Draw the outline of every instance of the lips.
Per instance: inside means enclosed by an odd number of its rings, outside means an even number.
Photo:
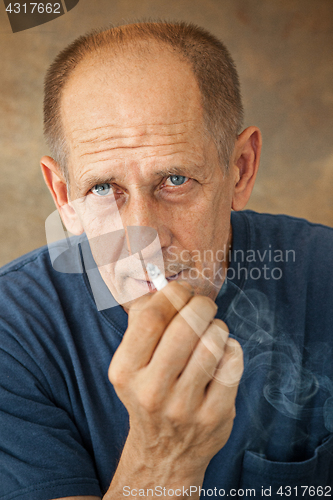
[[[156,291],[156,289],[153,283],[153,282],[143,279],[145,280],[135,278],[131,278],[134,279],[140,286],[145,287],[148,285],[149,290],[152,291]],[[182,272],[181,270],[179,273],[170,276],[166,276],[167,281],[171,281],[175,280],[180,277],[180,276]]]
[[[178,278],[182,272],[181,270],[180,272],[174,275],[167,277],[166,275],[166,279],[169,281],[170,281],[174,280]]]
[[[178,278],[184,270],[183,268],[181,271],[180,271],[176,274],[164,277],[168,280],[173,280]],[[131,278],[135,280],[136,281],[144,283],[152,283],[151,281],[144,278],[140,278],[133,276],[128,276]]]

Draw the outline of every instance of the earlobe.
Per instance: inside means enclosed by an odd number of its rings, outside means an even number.
[[[83,228],[79,218],[71,204],[68,195],[67,184],[65,179],[57,162],[49,156],[44,156],[40,163],[45,182],[52,196],[64,224],[68,231],[76,235],[82,234]]]
[[[239,136],[234,149],[232,165],[234,172],[234,189],[232,201],[232,209],[236,211],[242,210],[246,205],[252,192],[256,177],[259,165],[262,141],[261,132],[257,127],[252,126],[245,129]]]

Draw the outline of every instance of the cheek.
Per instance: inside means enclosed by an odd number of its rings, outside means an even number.
[[[174,234],[177,234],[177,238],[181,246],[190,251],[204,249],[211,249],[223,247],[223,244],[227,242],[229,236],[231,207],[231,200],[219,194],[207,203],[202,203],[193,208],[189,211],[185,211],[181,220],[176,223]]]
[[[86,204],[80,207],[77,212],[84,230],[89,238],[117,231],[124,228],[118,210],[115,210],[114,207],[92,207]]]
[[[99,219],[95,217],[91,216],[87,217],[81,216],[81,222],[88,239],[91,240],[101,235],[101,234],[105,234],[106,231],[103,231],[103,225]]]
[[[190,252],[196,249],[202,248],[208,244],[210,244],[211,239],[214,232],[215,220],[213,220],[213,212],[208,210],[206,207],[200,207],[198,204],[195,209],[187,210],[182,213],[177,217],[173,219],[173,223],[168,226],[173,235],[174,240],[178,243],[178,245],[181,249],[185,249]]]

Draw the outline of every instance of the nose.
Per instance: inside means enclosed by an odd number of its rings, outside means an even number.
[[[146,193],[136,193],[129,196],[125,209],[121,210],[121,216],[123,225],[127,232],[131,253],[136,253],[146,248],[155,240],[155,245],[157,236],[162,250],[171,244],[172,235],[170,230],[165,223],[167,219],[167,215],[157,200],[153,199]]]
[[[122,220],[124,226],[143,226],[152,227],[157,229],[158,223],[158,215],[156,212],[157,207],[156,206],[157,203],[150,199],[149,194],[140,193],[130,194],[127,204],[126,208],[121,213]]]

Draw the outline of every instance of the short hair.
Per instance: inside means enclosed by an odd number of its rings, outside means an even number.
[[[44,134],[52,155],[59,165],[63,174],[68,182],[67,162],[69,154],[61,120],[61,97],[65,86],[74,70],[82,60],[90,54],[106,49],[120,50],[131,47],[135,52],[135,43],[154,40],[161,46],[169,49],[189,64],[200,89],[204,118],[204,125],[215,142],[220,163],[227,169],[237,136],[242,125],[243,112],[238,75],[233,61],[228,50],[220,40],[206,30],[191,23],[158,21],[159,22],[140,22],[91,31],[73,41],[70,45],[60,52],[48,70],[45,78],[44,91]]]

